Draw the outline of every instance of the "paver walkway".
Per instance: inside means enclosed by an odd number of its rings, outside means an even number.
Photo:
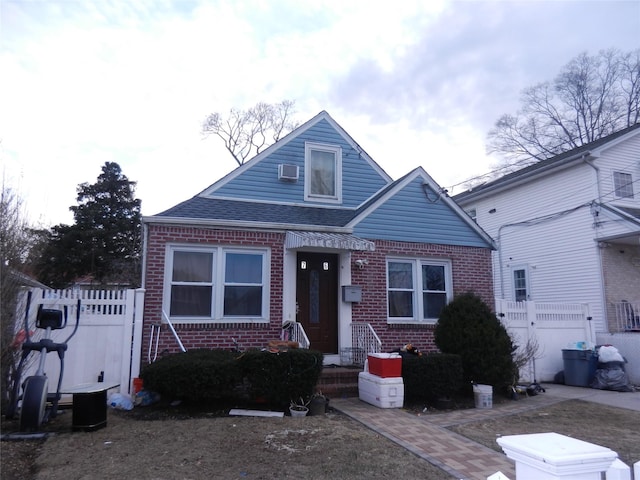
[[[451,431],[444,427],[504,416],[539,408],[566,400],[562,397],[543,394],[520,401],[503,403],[491,409],[472,409],[453,411],[448,413],[424,414],[420,415],[401,409],[382,409],[364,402],[357,398],[332,399],[331,404],[334,408],[386,437],[424,459],[446,471],[458,479],[471,480],[485,480],[489,476],[499,471],[511,479],[515,479],[515,465],[506,455],[488,448]]]

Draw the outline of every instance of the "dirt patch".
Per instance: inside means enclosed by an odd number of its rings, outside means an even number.
[[[350,478],[357,479],[384,479],[401,477],[451,480],[451,476],[390,441],[343,415],[335,413],[298,419],[287,416],[283,418],[220,417],[218,411],[191,412],[184,409],[171,410],[147,408],[132,412],[109,411],[107,428],[92,432],[70,432],[71,414],[67,413],[55,419],[46,429],[58,432],[44,442],[2,442],[2,480],[61,479],[116,479],[120,478],[161,479],[240,478],[269,479],[307,478],[320,479]]]
[[[618,453],[620,459],[629,466],[640,460],[640,443],[637,438],[640,431],[640,412],[612,407],[578,400],[570,400],[524,413],[505,416],[486,421],[460,424],[449,429],[497,451],[502,451],[496,441],[499,436],[535,433],[554,432],[609,448]]]

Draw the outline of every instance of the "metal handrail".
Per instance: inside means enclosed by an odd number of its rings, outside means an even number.
[[[352,332],[352,343],[353,347],[352,356],[352,362],[356,365],[363,365],[369,353],[380,353],[382,350],[382,343],[379,337],[376,333],[371,324],[364,322],[354,322],[351,324]]]
[[[301,323],[299,322],[293,322],[292,325],[293,327],[291,331],[291,336],[290,340],[298,342],[299,348],[310,349],[310,342],[306,333]]]
[[[613,305],[615,312],[615,330],[619,332],[632,331],[640,331],[640,303],[632,302],[622,301],[611,304]]]

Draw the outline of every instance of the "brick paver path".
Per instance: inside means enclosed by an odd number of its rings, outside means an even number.
[[[489,409],[475,409],[459,410],[446,413],[429,413],[420,415],[401,409],[383,409],[366,403],[357,398],[331,399],[331,405],[336,409],[407,449],[420,457],[441,468],[458,479],[473,480],[485,480],[489,476],[499,471],[511,479],[515,479],[515,465],[506,455],[488,448],[451,431],[444,427],[520,413],[566,400],[542,394],[522,401],[506,402]]]

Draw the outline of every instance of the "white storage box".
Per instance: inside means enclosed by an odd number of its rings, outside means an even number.
[[[402,377],[396,377],[384,378],[365,372],[360,372],[358,383],[360,400],[364,401],[381,408],[400,408],[403,406],[404,392],[404,386]]]

